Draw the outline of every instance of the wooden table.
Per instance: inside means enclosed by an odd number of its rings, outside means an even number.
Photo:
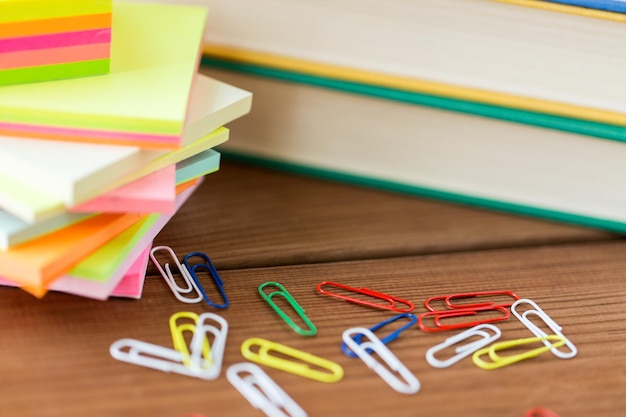
[[[626,243],[622,237],[603,232],[279,173],[225,161],[220,172],[208,176],[199,190],[159,235],[154,244],[170,245],[180,257],[191,251],[203,251],[210,256],[223,278],[231,306],[220,312],[201,304],[185,305],[176,300],[151,264],[142,300],[112,299],[105,303],[54,292],[39,300],[18,289],[0,288],[0,307],[3,319],[0,374],[2,379],[0,416],[180,417],[193,412],[208,416],[262,416],[225,380],[224,369],[244,359],[239,351],[242,341],[254,336],[282,343],[339,363],[346,375],[337,383],[322,383],[266,367],[266,372],[312,416],[339,416],[520,417],[532,406],[545,406],[565,417],[620,417],[626,414]],[[373,325],[395,314],[332,299],[316,293],[316,284],[325,280],[371,288],[414,301],[416,314],[426,312],[422,302],[429,296],[479,290],[510,290],[537,303],[557,322],[579,350],[574,359],[558,359],[550,353],[491,372],[477,368],[468,358],[447,369],[434,369],[425,361],[425,351],[455,333],[427,333],[413,326],[388,346],[421,382],[421,391],[413,395],[397,394],[359,360],[346,357],[340,350],[341,333],[348,327]],[[109,355],[109,345],[120,338],[133,338],[171,347],[168,318],[177,311],[216,311],[230,322],[222,375],[215,381],[204,381],[118,362]],[[315,337],[300,336],[291,330],[257,293],[257,286],[266,281],[280,281],[299,302],[319,330]],[[513,316],[498,324],[504,340],[532,336]]]

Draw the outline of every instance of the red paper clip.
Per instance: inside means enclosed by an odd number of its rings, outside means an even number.
[[[546,408],[542,407],[534,407],[533,409],[527,410],[523,417],[560,417],[559,415],[552,411]]]
[[[444,300],[447,306],[452,309],[473,309],[487,307],[509,307],[520,298],[518,295],[511,291],[482,291],[484,292],[479,292],[457,293],[453,294],[436,296],[427,298],[424,304],[427,309],[432,312],[439,311],[449,311],[447,310],[437,310],[429,304],[434,301]],[[503,295],[512,297],[513,299],[510,303],[500,304],[496,304],[492,301],[482,302],[484,303],[466,304],[454,304],[451,300],[458,299],[474,298],[488,296],[490,295]]]
[[[410,301],[386,294],[365,288],[356,288],[335,282],[325,281],[317,285],[317,291],[322,294],[342,299],[352,303],[359,304],[371,307],[376,308],[394,311],[402,313],[407,313],[414,310],[414,305]],[[346,291],[364,295],[388,302],[388,304],[382,304],[347,296],[327,291],[321,288],[323,286],[329,286],[341,289]],[[400,308],[396,307],[397,303],[403,304],[407,306],[406,308]]]
[[[447,300],[445,299],[449,296],[444,295],[442,296],[435,296],[427,298],[425,302],[424,303],[425,307],[430,311],[433,312],[440,311],[435,308],[429,305],[431,301],[442,300]]]
[[[421,314],[418,318],[418,325],[423,331],[430,332],[435,332],[473,327],[480,324],[489,323],[505,320],[510,316],[510,310],[502,306],[492,306],[488,307],[445,310],[446,311],[431,311]],[[492,311],[496,311],[504,314],[498,317],[468,322],[457,323],[445,325],[441,323],[441,320],[458,317],[474,316],[482,312],[489,312]],[[424,323],[424,319],[432,316],[435,327],[429,327]]]
[[[445,301],[450,308],[459,309],[471,309],[485,307],[509,307],[516,301],[520,299],[518,295],[511,291],[484,291],[486,292],[481,292],[459,293],[446,296]],[[482,297],[490,295],[502,295],[509,296],[514,299],[510,303],[500,304],[496,304],[492,301],[482,303],[470,304],[460,304],[456,305],[451,302],[452,299],[461,299]]]

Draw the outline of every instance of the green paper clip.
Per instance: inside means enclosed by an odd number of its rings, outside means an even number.
[[[265,282],[258,287],[258,290],[261,295],[286,323],[297,333],[304,336],[312,336],[316,334],[317,330],[314,325],[306,315],[304,310],[282,285],[276,282]],[[304,322],[308,328],[303,328],[294,322],[292,318],[288,315],[274,302],[273,297],[275,296],[282,296],[289,304],[297,314]],[[273,286],[279,288],[269,293],[265,293],[264,288]]]

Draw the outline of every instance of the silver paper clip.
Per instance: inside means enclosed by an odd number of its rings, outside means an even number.
[[[413,394],[418,392],[421,386],[420,382],[371,330],[361,327],[354,327],[344,331],[342,337],[347,346],[371,369],[375,371],[386,383],[399,393],[408,394]],[[384,362],[384,364],[376,360],[369,352],[376,353]],[[385,365],[385,364],[393,371],[400,375],[404,380],[403,381],[391,372]],[[354,339],[362,337],[369,340],[359,343]]]
[[[226,375],[229,382],[250,402],[252,406],[262,411],[269,417],[307,417],[306,412],[258,366],[254,364],[246,362],[242,362],[231,365],[228,369]]]
[[[538,317],[552,330],[555,335],[563,337],[565,344],[570,351],[568,352],[563,352],[551,345],[550,340],[543,339],[544,346],[552,346],[551,351],[554,355],[562,359],[569,359],[577,355],[577,349],[573,343],[566,337],[562,334],[562,328],[533,301],[529,299],[520,299],[511,305],[511,311],[520,321],[525,326],[537,337],[543,338],[549,335],[531,321],[527,316],[534,315]],[[520,314],[517,309],[520,304],[528,304],[532,307]]]
[[[498,339],[501,335],[500,329],[493,325],[489,324],[480,324],[446,339],[443,342],[430,348],[426,353],[426,360],[432,366],[438,368],[446,368],[458,362],[476,351]],[[464,345],[458,346],[455,350],[456,355],[444,360],[435,359],[435,354],[445,349],[474,336],[480,337],[480,339]],[[490,330],[493,334],[484,330]]]
[[[156,246],[151,249],[150,253],[150,257],[153,262],[177,299],[184,303],[198,303],[203,300],[203,296],[196,283],[191,276],[185,265],[180,263],[174,251],[169,246]],[[179,270],[186,287],[179,286],[174,278],[171,271],[170,264],[166,262],[163,268],[156,258],[155,253],[160,250],[164,250],[168,252],[176,266]],[[186,297],[183,295],[192,293],[194,290],[197,296],[193,298]]]

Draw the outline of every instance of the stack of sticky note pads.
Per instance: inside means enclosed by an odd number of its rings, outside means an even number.
[[[0,85],[104,74],[109,73],[111,29],[112,0],[1,0],[0,5]]]
[[[0,0],[0,62],[4,68],[26,68],[25,56],[41,48],[45,60],[32,59],[34,75],[39,62],[42,69],[49,67],[52,80],[27,79],[28,70],[11,81],[0,72],[0,283],[19,287],[39,297],[51,289],[104,300],[112,295],[140,297],[150,247],[155,236],[198,187],[204,176],[219,169],[219,154],[211,148],[228,140],[227,123],[249,112],[253,96],[248,92],[198,73],[199,53],[208,10],[198,6],[111,0]],[[73,71],[73,65],[55,67],[54,59],[72,61],[95,71],[106,57],[86,52],[99,41],[108,47],[107,37],[81,37],[80,32],[89,32],[98,15],[107,15],[111,17],[110,29],[103,25],[102,31],[110,34],[110,70],[104,74]],[[59,37],[86,40],[81,53],[66,54],[66,46],[43,42],[45,22],[57,19],[71,21],[74,26],[62,25],[64,32]],[[13,53],[12,49],[26,48],[32,38],[43,40],[26,53]],[[10,28],[18,28],[12,36]],[[59,26],[50,25],[55,32]]]

